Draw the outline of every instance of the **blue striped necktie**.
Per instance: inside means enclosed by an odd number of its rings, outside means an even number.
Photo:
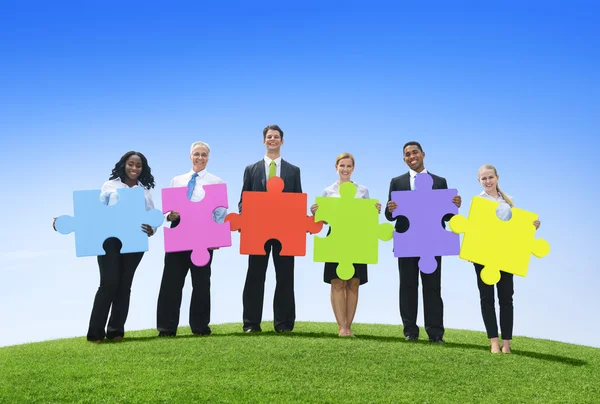
[[[196,181],[196,177],[198,177],[198,173],[196,172],[195,171],[188,183],[188,185],[187,198],[191,200]]]

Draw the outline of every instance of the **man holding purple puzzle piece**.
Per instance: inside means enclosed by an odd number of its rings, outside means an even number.
[[[398,258],[398,263],[400,282],[400,312],[404,328],[404,336],[407,341],[413,341],[419,339],[419,329],[416,323],[418,304],[419,273],[423,284],[423,294],[425,329],[431,342],[443,343],[444,328],[443,323],[443,302],[441,296],[441,256],[436,256],[437,268],[433,273],[427,274],[420,271],[418,265],[419,257]],[[403,148],[403,158],[409,169],[408,173],[393,178],[390,183],[387,207],[384,214],[389,221],[395,221],[395,230],[400,233],[405,232],[409,226],[407,218],[402,215],[394,218],[392,214],[398,205],[392,199],[392,192],[414,190],[414,182],[417,174],[428,173],[433,179],[432,189],[448,189],[447,182],[445,178],[427,172],[423,162],[425,155],[420,144],[414,140],[405,144]],[[457,195],[452,198],[452,202],[460,209],[461,197]],[[452,215],[447,215],[443,221],[448,221]]]

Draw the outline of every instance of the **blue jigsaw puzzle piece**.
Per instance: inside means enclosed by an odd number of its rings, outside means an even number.
[[[64,215],[57,218],[55,224],[56,230],[63,235],[75,232],[76,256],[80,257],[106,255],[102,245],[106,239],[113,237],[118,238],[122,244],[121,253],[148,252],[148,235],[142,231],[141,224],[148,224],[153,227],[158,227],[163,223],[164,217],[161,211],[157,209],[146,211],[144,191],[142,187],[117,189],[118,201],[115,205],[106,205],[99,201],[100,190],[73,191],[74,211],[73,217]]]

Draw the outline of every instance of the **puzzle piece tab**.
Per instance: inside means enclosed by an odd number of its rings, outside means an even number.
[[[451,229],[455,234],[464,233],[462,245],[459,256],[461,258],[484,266],[481,275],[482,281],[489,285],[496,284],[500,279],[500,270],[524,277],[527,273],[531,254],[539,258],[546,256],[550,250],[549,243],[543,239],[535,239],[535,228],[532,222],[538,218],[537,214],[513,207],[511,220],[506,221],[500,220],[495,213],[500,202],[497,202],[477,196],[474,196],[471,203],[468,219],[461,215],[454,216],[449,223]]]
[[[385,223],[379,224],[378,213],[375,205],[379,200],[373,199],[355,198],[356,186],[350,182],[345,182],[339,187],[340,198],[332,197],[316,197],[316,203],[318,207],[314,220],[327,222],[331,227],[330,234],[326,237],[315,237],[314,242],[313,261],[318,262],[338,262],[336,272],[339,278],[343,280],[351,279],[354,274],[354,263],[361,264],[376,264],[378,260],[378,240],[388,241],[392,239],[394,228],[391,223]]]
[[[202,200],[195,202],[190,201],[187,196],[188,187],[162,188],[163,213],[177,211],[180,216],[180,223],[174,228],[165,227],[164,243],[166,252],[192,251],[191,259],[195,266],[205,266],[210,260],[209,248],[231,247],[231,233],[229,223],[220,224],[215,222],[212,215],[214,210],[219,207],[228,208],[226,183],[216,184],[204,185],[205,196]]]
[[[266,255],[265,244],[269,239],[278,239],[282,246],[280,256],[306,256],[306,232],[317,233],[322,229],[323,224],[319,222],[315,223],[314,218],[307,215],[307,194],[301,193],[283,192],[284,184],[282,178],[274,176],[266,182],[267,192],[253,191],[247,191],[242,194],[243,211],[242,215],[235,213],[229,213],[224,221],[231,223],[231,231],[241,230],[240,239],[240,253],[248,255]]]
[[[55,224],[56,231],[63,234],[75,233],[76,257],[97,256],[106,255],[103,244],[106,239],[113,237],[118,238],[122,244],[121,253],[143,252],[148,251],[148,235],[142,231],[141,224],[148,224],[153,227],[158,227],[163,223],[164,217],[157,208],[146,212],[144,191],[143,187],[117,188],[118,202],[113,205],[106,205],[99,200],[100,190],[73,191],[74,211],[74,216],[63,215],[57,218]]]
[[[430,174],[425,173],[415,176],[415,190],[409,191],[392,191],[391,200],[397,203],[398,207],[392,212],[392,217],[405,216],[409,222],[409,229],[402,233],[394,232],[394,257],[420,257],[418,264],[421,271],[428,274],[433,273],[437,268],[436,256],[447,256],[458,255],[460,251],[460,239],[458,235],[444,229],[441,219],[448,214],[458,214],[458,207],[452,202],[452,198],[458,194],[457,189],[432,189],[433,179]]]

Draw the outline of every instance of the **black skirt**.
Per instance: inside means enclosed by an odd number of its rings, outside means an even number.
[[[324,283],[331,283],[331,279],[339,279],[336,270],[339,263],[333,263],[327,262],[324,266]],[[360,285],[364,284],[368,282],[367,271],[367,264],[353,264],[355,272],[354,273],[353,278],[358,278],[360,281]]]

